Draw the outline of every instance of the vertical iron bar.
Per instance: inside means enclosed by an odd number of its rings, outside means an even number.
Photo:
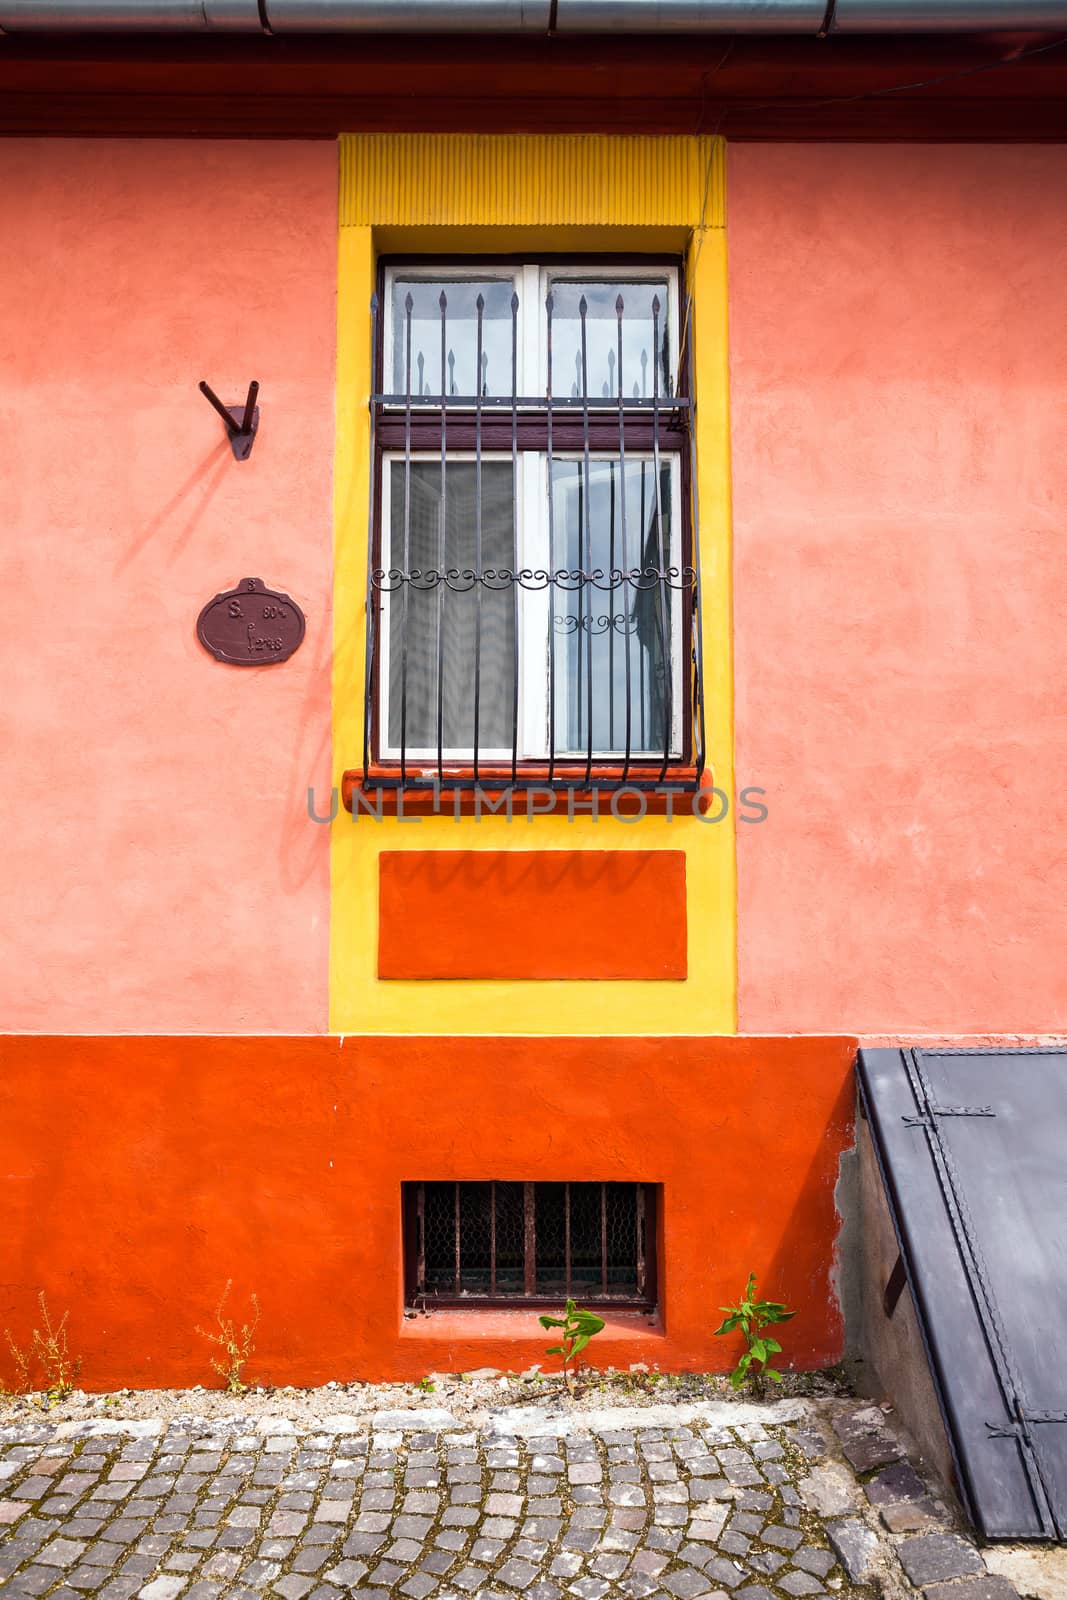
[[[665,310],[663,325],[662,342],[662,370],[664,393],[665,397],[672,397],[674,393],[670,365],[669,334],[667,315]]]
[[[490,1188],[490,1294],[495,1297],[497,1285],[497,1233],[496,1220],[497,1186],[496,1181],[491,1181]]]
[[[373,582],[374,563],[373,554],[375,520],[374,515],[377,468],[375,450],[376,406],[372,399],[370,409],[370,464],[368,499],[368,556],[366,602],[363,753],[363,776],[365,785],[369,778],[371,724],[374,711],[374,671],[377,637],[377,610],[378,602]],[[379,297],[375,291],[370,300],[371,323],[372,373],[377,359],[377,340]]]
[[[536,1293],[536,1231],[535,1208],[535,1184],[527,1181],[524,1185],[524,1293],[528,1298]]]
[[[636,1284],[638,1296],[646,1296],[647,1280],[645,1237],[646,1214],[645,1209],[645,1186],[637,1183],[636,1188]]]
[[[648,750],[648,732],[646,724],[646,676],[645,650],[642,645],[639,655],[639,671],[640,713],[641,727],[640,734],[642,751]],[[641,464],[640,540],[639,549],[639,571],[645,542],[647,506],[647,462],[642,459]],[[641,591],[635,587],[634,592],[633,605],[635,620]]]
[[[454,1185],[454,1227],[455,1231],[454,1252],[454,1291],[458,1297],[461,1292],[461,1279],[462,1275],[461,1260],[461,1221],[460,1184],[457,1180]]]
[[[695,752],[698,786],[705,767],[706,734],[704,696],[702,627],[701,616],[701,579],[699,513],[699,499],[697,489],[697,465],[695,431],[695,408],[696,398],[690,385],[690,405],[688,415],[688,424],[690,440],[690,497],[692,540],[692,564],[694,571],[691,614],[694,637],[693,647],[695,675],[694,693],[695,729],[697,747]]]
[[[664,717],[664,749],[659,781],[664,782],[669,761],[673,716],[673,677],[669,626],[667,569],[669,561],[662,515],[659,440],[659,392],[658,323],[660,302],[657,294],[652,301],[653,323],[653,444],[654,490],[661,576],[659,580],[662,646]]]
[[[577,668],[574,687],[576,719],[573,750],[577,752],[582,742],[583,707],[582,692],[582,665],[584,658],[582,629],[584,598],[581,575],[584,569],[584,529],[585,523],[582,463],[576,463],[577,483],[578,563],[579,581],[574,593],[576,616],[576,634]]]
[[[401,730],[400,779],[402,788],[406,778],[407,684],[410,545],[411,499],[411,331],[413,298],[409,290],[405,300],[406,323],[405,328],[405,480],[403,554],[401,645]]]
[[[582,406],[583,416],[583,458],[585,489],[585,513],[586,555],[591,573],[593,569],[591,522],[589,410],[587,348],[587,300],[583,293],[579,303],[581,331]],[[592,670],[593,586],[590,578],[584,583],[588,596],[589,644],[586,657],[587,665],[587,763],[584,781],[587,787],[591,781],[593,744],[593,675]],[[579,641],[581,637],[581,629],[579,625]]]
[[[475,585],[475,664],[473,774],[474,784],[478,783],[479,771],[480,691],[482,596],[482,386],[481,380],[483,331],[484,297],[480,292],[476,299],[477,323],[475,445],[476,474],[475,499],[476,580]]]
[[[446,341],[447,295],[443,289],[439,298],[441,317],[441,397],[440,484],[436,621],[437,682],[436,691],[436,716],[438,781],[443,783],[443,615],[444,599],[447,586],[444,581],[447,559],[446,521],[447,517],[446,479],[447,446]]]
[[[608,1290],[608,1260],[607,1237],[607,1185],[605,1181],[600,1184],[601,1194],[601,1292],[606,1297]]]
[[[630,767],[632,738],[631,635],[629,569],[626,509],[625,413],[623,391],[623,324],[624,302],[620,293],[616,301],[618,357],[618,398],[620,506],[620,525],[622,552],[621,567],[623,575],[622,589],[625,638],[625,753],[621,782],[626,783]]]
[[[425,1212],[425,1185],[419,1181],[416,1192],[417,1236],[417,1258],[416,1281],[417,1292],[425,1296],[426,1290]]]
[[[555,760],[555,633],[553,613],[555,601],[555,552],[553,474],[553,429],[552,362],[553,352],[552,329],[553,296],[551,292],[546,295],[547,353],[547,382],[546,386],[547,432],[548,555],[548,583],[549,721],[549,749],[548,782],[553,781]]]
[[[511,299],[512,321],[512,385],[511,402],[513,493],[513,577],[512,584],[513,606],[513,713],[511,782],[513,787],[517,780],[519,697],[519,611],[520,586],[518,581],[519,559],[519,481],[517,383],[517,344],[519,297],[514,290]]]
[[[614,582],[615,560],[616,490],[615,464],[612,460],[609,464],[609,589],[608,666],[609,732],[608,747],[613,753],[615,749],[614,708],[614,649],[615,591]]]
[[[566,1298],[570,1298],[572,1290],[571,1216],[571,1185],[568,1180],[564,1185],[565,1215],[564,1240],[565,1292]]]

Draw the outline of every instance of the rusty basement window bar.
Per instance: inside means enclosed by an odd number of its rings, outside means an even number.
[[[370,789],[699,788],[705,757],[694,436],[691,403],[681,390],[676,267],[584,267],[580,278],[485,263],[480,278],[465,281],[423,268],[395,269],[371,304],[379,375],[371,402],[373,460],[365,680],[363,782]]]
[[[557,1305],[569,1295],[581,1300],[649,1310],[655,1305],[655,1186],[637,1183],[585,1182],[445,1181],[404,1184],[406,1299],[409,1306],[512,1306],[517,1303]]]

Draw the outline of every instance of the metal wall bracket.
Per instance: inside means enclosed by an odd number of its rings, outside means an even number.
[[[931,1118],[951,1116],[972,1117],[995,1117],[996,1113],[991,1106],[942,1106],[929,1104],[927,1113],[903,1116],[901,1120],[906,1126],[933,1127]]]
[[[883,1310],[887,1319],[891,1319],[893,1315],[907,1281],[905,1268],[902,1256],[898,1253],[896,1260],[885,1286],[883,1294]]]
[[[243,461],[249,458],[258,428],[260,412],[256,402],[259,390],[259,383],[254,380],[250,383],[244,406],[225,406],[205,381],[200,382],[199,389],[224,422],[233,454],[236,460]]]

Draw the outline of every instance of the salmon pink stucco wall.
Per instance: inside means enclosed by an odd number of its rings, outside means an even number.
[[[768,821],[739,829],[740,1030],[973,1035],[1067,1030],[1062,936],[1067,902],[1067,634],[1062,617],[1067,584],[1067,212],[1067,150],[1057,147],[738,146],[729,149],[730,315],[735,566],[736,758],[739,782],[767,788]]]
[[[307,821],[306,786],[329,786],[332,508],[337,154],[332,143],[30,140],[5,141],[0,152],[0,349],[2,353],[0,519],[5,550],[0,709],[5,917],[0,935],[0,1027],[59,1032],[320,1031],[327,1027],[328,831]],[[285,665],[243,671],[216,663],[195,640],[197,612],[216,593],[251,575],[290,593],[307,612],[307,639]],[[219,421],[196,389],[203,377],[231,404],[259,379],[262,423],[250,461],[236,464]]]

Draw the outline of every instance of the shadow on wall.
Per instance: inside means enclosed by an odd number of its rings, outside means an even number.
[[[133,537],[115,563],[114,572],[121,573],[152,546],[154,558],[172,563],[177,559],[201,524],[215,495],[234,463],[228,442],[224,438],[189,475],[138,535]],[[159,537],[166,532],[165,542]]]
[[[637,851],[549,851],[444,851],[413,854],[394,852],[390,869],[400,888],[424,888],[432,893],[454,891],[475,892],[491,888],[495,894],[517,894],[527,890],[537,893],[563,892],[610,884],[622,891],[656,879],[656,862],[663,852]]]
[[[840,1220],[835,1205],[839,1167],[853,1152],[841,1149],[840,1130],[848,1130],[848,1144],[853,1137],[855,1094],[853,1072],[847,1072],[827,1125],[824,1148],[813,1149],[807,1170],[795,1174],[790,1166],[776,1172],[772,1149],[770,1163],[764,1165],[766,1208],[760,1227],[774,1237],[773,1251],[768,1256],[768,1241],[764,1239],[758,1256],[768,1262],[759,1281],[760,1296],[783,1301],[792,1309],[799,1304],[826,1303],[826,1321],[835,1345],[843,1345],[846,1330],[838,1261],[841,1233],[837,1233],[832,1251],[816,1260],[798,1261],[795,1241],[824,1226],[823,1217],[830,1206],[836,1222]],[[810,1366],[817,1358],[824,1332],[805,1328],[799,1315],[782,1336],[784,1365]],[[780,1116],[783,1110],[768,1098],[767,1115]],[[832,1162],[827,1160],[831,1145],[836,1154]]]

